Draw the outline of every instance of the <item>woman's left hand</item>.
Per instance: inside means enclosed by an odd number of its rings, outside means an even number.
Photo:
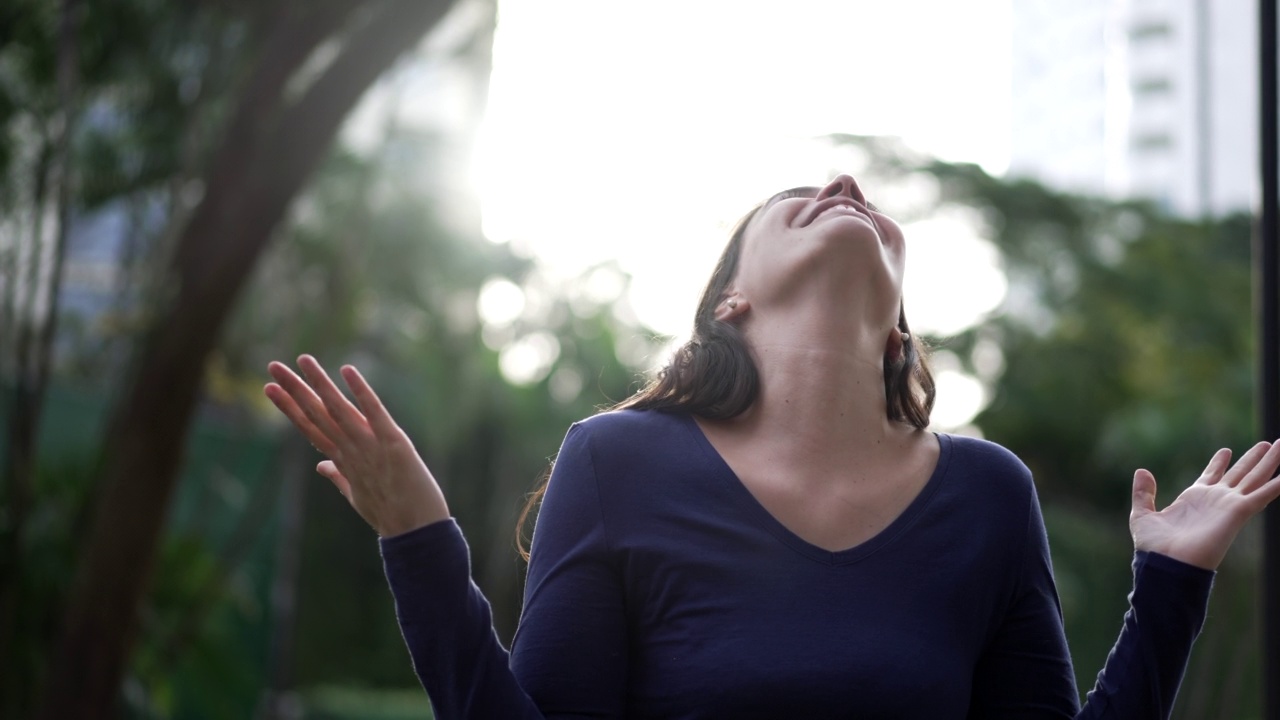
[[[1280,495],[1280,480],[1274,477],[1280,462],[1280,440],[1274,444],[1262,442],[1249,449],[1230,470],[1231,450],[1222,448],[1213,456],[1201,476],[1164,510],[1156,511],[1156,479],[1145,469],[1137,470],[1134,477],[1130,527],[1136,549],[1159,553],[1201,568],[1215,570],[1247,521]]]

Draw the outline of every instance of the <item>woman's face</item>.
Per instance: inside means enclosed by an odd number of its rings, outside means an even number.
[[[765,203],[748,224],[743,239],[742,253],[733,287],[758,309],[820,294],[819,301],[841,303],[859,299],[872,301],[873,308],[882,309],[896,321],[905,267],[905,241],[899,225],[869,202],[851,176],[841,174],[826,186],[796,188],[776,194]]]

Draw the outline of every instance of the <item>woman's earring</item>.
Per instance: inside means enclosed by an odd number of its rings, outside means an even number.
[[[730,299],[727,303],[728,307],[732,310],[737,308],[738,304],[739,303],[735,300]]]
[[[900,335],[903,345],[907,344],[911,338],[910,334],[905,332],[901,332]]]

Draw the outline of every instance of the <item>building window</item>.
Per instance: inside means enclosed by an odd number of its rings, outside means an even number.
[[[1145,96],[1153,96],[1167,94],[1172,90],[1172,82],[1167,78],[1157,77],[1137,79],[1133,82],[1132,91],[1134,95]]]
[[[1173,145],[1173,139],[1168,133],[1156,132],[1135,135],[1132,139],[1132,148],[1137,151],[1149,152],[1170,149]]]
[[[1131,42],[1138,42],[1166,38],[1172,35],[1172,28],[1170,24],[1166,22],[1156,21],[1145,22],[1137,23],[1130,27],[1129,36]]]

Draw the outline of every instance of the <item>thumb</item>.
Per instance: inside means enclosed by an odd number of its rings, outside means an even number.
[[[1132,506],[1130,518],[1131,520],[1156,511],[1155,505],[1157,484],[1153,474],[1145,469],[1138,469],[1134,475],[1132,495]]]
[[[329,460],[325,460],[316,465],[316,471],[323,476],[330,480],[337,488],[342,495],[349,501],[351,500],[351,490],[349,481],[342,474],[337,468],[336,464]]]

